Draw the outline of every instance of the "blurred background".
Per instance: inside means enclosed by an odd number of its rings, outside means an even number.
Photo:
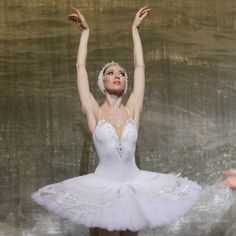
[[[80,28],[66,19],[71,5],[79,8],[86,18],[91,30],[87,62],[91,90],[101,104],[104,98],[97,87],[97,76],[102,66],[110,60],[118,61],[129,73],[129,92],[132,88],[133,58],[131,28],[135,13],[141,6],[148,4],[153,10],[140,28],[146,67],[146,92],[141,120],[136,158],[140,168],[153,171],[179,173],[202,184],[212,184],[223,179],[223,170],[236,166],[236,41],[236,2],[232,0],[144,0],[70,0],[0,0],[0,235],[61,235],[83,236],[89,235],[88,229],[60,219],[31,201],[31,193],[42,186],[94,171],[98,162],[90,134],[81,110],[76,84],[76,56],[80,35]],[[167,229],[145,232],[140,235],[236,235],[236,210],[230,209],[220,223],[207,232],[202,231],[198,228],[168,233]]]

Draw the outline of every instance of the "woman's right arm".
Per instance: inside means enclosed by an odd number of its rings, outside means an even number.
[[[73,13],[68,16],[69,19],[79,24],[82,31],[79,44],[76,63],[77,75],[77,83],[79,95],[81,103],[82,109],[83,114],[86,116],[89,128],[91,132],[93,131],[95,127],[97,122],[96,119],[96,115],[99,107],[97,102],[93,96],[90,91],[89,86],[88,76],[86,68],[87,48],[90,30],[83,15],[82,15],[78,9],[72,8]]]

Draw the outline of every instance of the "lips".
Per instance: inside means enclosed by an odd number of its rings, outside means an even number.
[[[120,85],[122,83],[119,81],[114,81],[113,84]]]

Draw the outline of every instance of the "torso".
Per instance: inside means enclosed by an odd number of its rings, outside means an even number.
[[[133,120],[134,122],[135,123],[134,119],[132,117],[132,115],[128,108],[126,106],[122,105],[121,111],[120,111],[116,113],[113,111],[106,110],[106,114],[104,113],[102,105],[98,110],[97,123],[101,121],[99,120],[104,120],[108,122],[112,127],[115,131],[118,138],[121,138],[122,134],[126,124],[129,119]]]
[[[99,164],[94,173],[100,177],[121,182],[133,179],[139,174],[139,170],[136,165],[135,160],[135,154],[138,132],[135,125],[135,121],[129,116],[122,127],[120,136],[114,126],[110,122],[103,118],[99,120],[94,130],[93,135],[93,139],[96,150],[99,157]]]

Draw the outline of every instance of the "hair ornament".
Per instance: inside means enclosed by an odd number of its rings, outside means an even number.
[[[111,66],[116,65],[122,67],[119,64],[119,63],[112,61],[107,63],[103,66],[103,67],[99,73],[98,78],[98,86],[100,90],[104,95],[105,93],[105,88],[104,83],[103,81],[105,72],[107,68]],[[124,94],[127,90],[128,80],[128,76],[125,70],[126,83],[125,86]]]

